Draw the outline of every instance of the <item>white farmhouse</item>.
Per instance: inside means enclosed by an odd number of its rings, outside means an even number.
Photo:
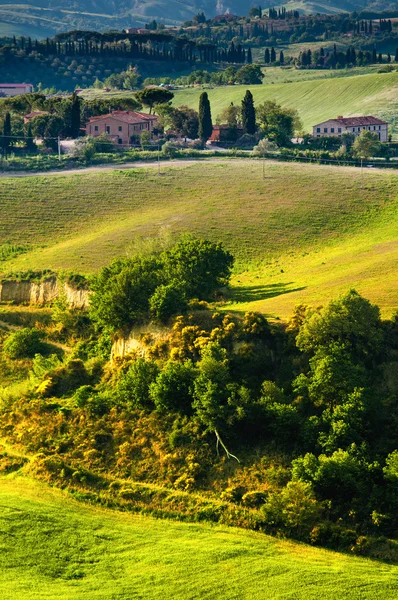
[[[378,135],[379,140],[382,142],[388,142],[388,123],[380,119],[370,116],[346,117],[338,116],[337,118],[328,120],[313,126],[313,137],[337,136],[338,137],[345,133],[350,133],[357,137],[364,130],[368,130]]]

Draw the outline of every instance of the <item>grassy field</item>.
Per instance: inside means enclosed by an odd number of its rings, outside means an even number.
[[[116,256],[127,253],[138,236],[154,236],[165,230],[174,235],[187,231],[221,242],[235,255],[237,263],[233,283],[233,295],[226,307],[233,310],[258,310],[274,316],[287,318],[297,303],[306,302],[317,305],[353,287],[381,306],[385,315],[390,315],[398,306],[396,275],[398,255],[398,174],[390,171],[365,170],[362,189],[360,170],[355,168],[266,162],[266,180],[262,176],[262,161],[248,160],[162,165],[162,176],[157,176],[156,167],[104,171],[85,174],[33,176],[24,178],[6,177],[1,179],[0,196],[0,238],[6,242],[32,245],[32,250],[0,264],[0,272],[49,268],[93,272]]]
[[[327,119],[340,115],[344,116],[370,114],[387,119],[392,125],[392,132],[398,134],[398,121],[396,115],[398,107],[398,71],[382,74],[374,73],[344,77],[337,77],[307,81],[293,81],[289,83],[277,83],[268,85],[219,87],[207,90],[211,104],[213,117],[217,116],[230,102],[239,105],[247,88],[250,87],[257,104],[267,100],[275,100],[284,106],[297,109],[303,122],[305,130],[309,131],[313,125]],[[197,109],[200,95],[203,89],[187,89],[175,91],[174,105],[181,105],[185,104]],[[284,75],[289,78],[288,72]]]
[[[352,557],[230,528],[162,521],[92,507],[75,502],[62,492],[23,478],[1,477],[0,482],[1,526],[0,581],[0,595],[3,600],[82,600],[86,598],[109,600],[146,599],[157,600],[232,599],[339,600],[389,600],[395,598],[398,567],[359,558]]]

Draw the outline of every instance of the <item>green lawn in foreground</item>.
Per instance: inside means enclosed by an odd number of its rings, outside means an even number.
[[[221,113],[222,109],[232,102],[236,105],[240,104],[247,88],[251,89],[256,104],[269,100],[274,100],[286,107],[297,109],[303,122],[306,131],[312,131],[312,126],[327,119],[342,115],[346,116],[369,114],[383,118],[392,123],[392,132],[398,134],[398,123],[396,116],[398,105],[398,71],[393,72],[381,74],[376,73],[346,77],[338,77],[308,81],[294,81],[287,83],[266,84],[250,86],[235,86],[219,87],[207,90],[211,104],[213,118],[217,117]],[[197,89],[176,90],[173,102],[175,106],[186,105],[198,109],[199,97],[203,90]],[[290,77],[287,71],[286,78]]]
[[[0,478],[1,527],[0,580],[0,597],[4,600],[78,600],[95,599],[112,600],[121,599],[166,600],[223,599],[345,600],[388,600],[396,598],[398,567],[326,551],[231,528],[161,521],[92,507],[73,501],[62,492],[23,478]]]
[[[236,274],[233,279],[234,296],[226,308],[236,310],[256,310],[284,318],[288,317],[297,303],[306,302],[317,305],[353,287],[381,306],[385,315],[390,315],[398,306],[396,275],[398,260],[398,174],[392,171],[365,170],[362,189],[360,169],[297,164],[266,163],[266,180],[262,178],[262,161],[238,160],[214,163],[206,162],[176,166],[162,165],[163,175],[156,175],[156,167],[109,171],[97,173],[1,179],[0,198],[0,239],[14,243],[31,243],[37,248],[1,265],[0,271],[52,268],[72,269],[83,272],[95,271],[115,256],[124,254],[138,236],[156,235],[165,230],[175,235],[187,231],[221,242],[235,255],[237,262]]]

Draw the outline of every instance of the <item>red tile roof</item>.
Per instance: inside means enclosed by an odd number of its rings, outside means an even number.
[[[157,120],[157,117],[153,115],[148,115],[148,114],[130,111],[112,111],[114,112],[104,115],[97,116],[89,118],[89,123],[112,118],[127,123],[133,123],[131,124],[142,123],[152,120]]]
[[[383,125],[387,124],[387,122],[379,119],[372,116],[344,117],[339,116],[333,120],[333,118],[323,122],[314,126],[321,125],[329,121],[332,121],[347,127],[358,126],[379,125]]]
[[[25,119],[29,119],[33,118],[37,116],[44,115],[46,115],[50,114],[46,111],[34,111],[24,116]]]

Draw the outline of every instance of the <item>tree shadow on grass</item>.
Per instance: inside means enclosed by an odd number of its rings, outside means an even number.
[[[292,287],[295,282],[291,282],[287,283],[278,283],[266,285],[260,285],[237,287],[232,288],[229,300],[235,302],[250,302],[263,300],[306,289],[306,287]]]

